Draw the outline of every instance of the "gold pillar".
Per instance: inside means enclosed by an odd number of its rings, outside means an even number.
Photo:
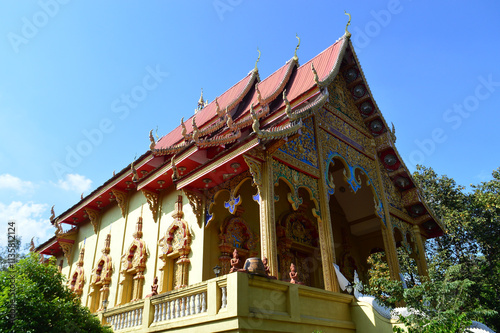
[[[260,199],[259,200],[261,257],[267,257],[270,274],[277,277],[278,273],[277,248],[276,241],[276,230],[274,210],[274,181],[272,165],[272,157],[266,152],[263,162],[253,157],[246,155],[243,156],[248,166],[253,178],[253,182],[257,187]]]
[[[380,167],[376,153],[375,148],[375,142],[373,139],[372,143],[372,147],[374,151],[375,160],[374,163],[376,167],[379,188],[382,193],[379,193],[382,202],[386,224],[385,226],[381,225],[381,232],[383,237],[386,259],[389,268],[391,279],[396,280],[400,280],[400,272],[399,261],[397,256],[395,240],[390,215],[389,206],[386,198],[384,194],[384,184],[382,180],[381,172]]]
[[[260,237],[261,241],[261,256],[267,258],[271,276],[278,276],[278,268],[276,236],[275,211],[274,200],[274,181],[272,163],[272,157],[266,154],[266,159],[262,166],[262,191],[260,191],[260,223],[261,227],[260,229],[261,233]]]
[[[326,169],[329,168],[325,164],[322,146],[318,144],[319,170],[320,178],[318,182],[321,214],[321,220],[318,226],[323,273],[325,289],[331,291],[340,292],[338,281],[333,265],[336,261],[334,249],[334,242],[330,212],[330,204],[329,206],[330,197],[327,192],[327,188],[325,176]],[[316,136],[319,137],[319,128],[316,121],[316,125],[315,128]]]
[[[419,275],[424,276],[428,276],[428,271],[427,264],[425,256],[425,252],[424,243],[421,235],[419,226],[414,224],[413,229],[413,233],[415,237],[416,247],[417,252],[418,256],[417,264],[419,272]]]

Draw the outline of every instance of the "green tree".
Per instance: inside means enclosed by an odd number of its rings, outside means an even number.
[[[473,190],[466,192],[464,187],[445,175],[439,177],[432,168],[419,166],[413,176],[421,189],[427,203],[445,227],[445,232],[443,236],[429,240],[425,243],[429,274],[428,278],[413,278],[414,262],[405,259],[403,252],[399,251],[401,270],[410,288],[403,290],[400,282],[388,281],[388,274],[384,277],[370,272],[370,286],[365,289],[388,305],[394,307],[398,300],[402,300],[415,311],[408,317],[401,317],[402,321],[410,327],[410,332],[463,332],[469,320],[479,320],[494,329],[500,330],[500,217],[500,169],[493,171],[493,180],[470,186]],[[381,258],[372,257],[374,272],[380,267]]]
[[[92,315],[86,307],[82,307],[78,298],[64,286],[64,277],[59,273],[51,258],[50,264],[40,264],[38,255],[32,253],[7,270],[0,272],[0,332],[7,332],[11,333],[18,332],[52,332],[56,333],[67,332],[75,333],[82,332],[113,332],[110,328],[102,327],[98,319]]]

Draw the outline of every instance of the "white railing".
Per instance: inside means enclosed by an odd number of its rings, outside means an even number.
[[[175,297],[160,301],[160,302],[154,305],[154,312],[153,323],[179,318],[206,312],[207,310],[206,291],[205,291],[191,295]]]
[[[227,288],[226,286],[222,286],[220,287],[221,291],[221,306],[219,310],[219,311],[223,309],[227,308]]]
[[[112,315],[107,318],[108,323],[110,323],[114,331],[138,326],[142,325],[143,307],[131,310],[121,313]]]

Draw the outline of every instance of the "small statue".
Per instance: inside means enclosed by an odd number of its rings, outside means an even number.
[[[234,249],[233,253],[233,257],[230,261],[231,267],[230,273],[235,272],[246,272],[246,270],[241,268],[239,256],[237,249]]]
[[[297,267],[293,264],[295,263],[291,263],[289,277],[290,275],[290,283],[295,284],[303,284],[302,282],[298,281],[297,277],[298,275],[296,268]]]
[[[263,257],[262,262],[265,268],[265,272],[268,278],[274,279],[278,279],[277,278],[271,275],[268,263],[268,261],[267,257]]]
[[[158,295],[158,278],[155,276],[153,283],[153,285],[151,287],[152,293],[147,295],[146,298],[151,297],[157,295]]]

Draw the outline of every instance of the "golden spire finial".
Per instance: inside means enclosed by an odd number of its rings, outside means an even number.
[[[349,19],[345,29],[345,34],[347,38],[350,38],[351,37],[351,33],[347,29],[350,24],[351,18],[351,14],[346,12],[347,11],[343,11],[346,13],[344,14],[349,16]]]
[[[296,32],[296,38],[298,39],[298,43],[295,49],[295,51],[293,59],[296,61],[298,61],[298,59],[297,52],[300,46],[300,42],[301,42],[300,38]]]
[[[261,52],[258,47],[257,50],[259,54],[257,59],[255,63],[255,66],[254,71],[257,72],[258,72],[258,68],[257,65],[260,60]]]

